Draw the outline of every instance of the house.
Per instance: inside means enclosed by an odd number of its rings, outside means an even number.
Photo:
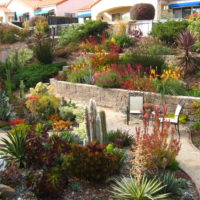
[[[184,18],[188,15],[198,12],[200,12],[200,1],[190,0],[178,0],[174,1],[168,0],[150,0],[152,1],[146,0],[109,0],[111,1],[105,0],[94,0],[93,2],[81,8],[78,13],[79,21],[80,23],[84,21],[84,20],[91,19],[95,20],[100,19],[111,23],[112,22],[120,20],[130,20],[130,8],[136,4],[141,3],[150,3],[154,6],[155,10],[155,18],[153,19],[157,20],[165,18]]]
[[[130,18],[130,8],[134,5],[140,3],[150,3],[154,6],[155,10],[155,19],[159,19],[161,14],[162,4],[162,2],[158,0],[150,0],[152,1],[146,0],[109,0],[111,1],[105,0],[96,0],[80,9],[79,10],[78,16],[79,18],[79,22],[82,22],[90,18],[93,20],[97,20],[100,19],[108,22],[112,22],[120,20],[129,20]]]
[[[8,2],[3,4],[5,5],[1,7],[0,11],[0,15],[3,19],[3,21],[8,21],[4,19],[14,15],[16,19],[17,17],[17,21],[21,21],[21,22],[29,20],[30,18],[38,15],[49,16],[55,16],[76,17],[79,9],[85,5],[90,3],[94,0],[3,0]]]
[[[169,6],[168,4],[169,8],[173,14],[173,17],[176,19],[184,18],[189,15],[196,13],[200,13],[200,1],[184,0],[179,0],[175,1],[170,1]]]
[[[0,25],[2,23],[6,23],[12,20],[13,20],[13,12],[9,9],[6,7],[6,3],[2,3],[4,4],[0,4]]]

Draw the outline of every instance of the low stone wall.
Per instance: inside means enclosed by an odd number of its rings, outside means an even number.
[[[10,44],[0,44],[0,63],[4,63],[8,57],[9,55],[12,51],[22,49],[27,48],[27,46],[25,42],[16,42],[18,43]]]
[[[67,82],[63,81],[58,81],[54,79],[50,79],[50,83],[55,89],[56,94],[65,98],[66,99],[71,99],[76,102],[79,103],[88,104],[88,103],[91,98],[95,100],[96,100],[98,106],[100,106],[115,109],[113,110],[125,112],[123,111],[125,111],[128,104],[128,97],[129,93],[133,93],[137,91],[135,91],[120,89],[107,89],[101,88],[97,86],[84,84],[72,83]],[[175,96],[165,95],[164,98],[159,94],[156,93],[144,92],[144,99],[145,103],[152,103],[156,105],[162,105],[162,101],[163,103],[164,101],[168,108],[168,112],[173,113],[174,113],[177,105],[182,98],[185,102],[184,108],[182,113],[186,114],[189,116],[190,120],[194,120],[194,116],[192,114],[191,103],[195,100],[200,101],[200,98],[191,97],[183,96]]]

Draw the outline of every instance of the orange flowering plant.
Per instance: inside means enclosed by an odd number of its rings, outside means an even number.
[[[54,122],[53,126],[53,130],[56,131],[58,131],[69,130],[72,124],[71,122],[62,120],[61,120]]]
[[[135,140],[136,144],[133,149],[132,153],[138,152],[137,148],[143,149],[140,151],[141,157],[145,158],[145,164],[146,169],[149,169],[156,170],[160,168],[164,169],[169,166],[176,160],[176,156],[178,155],[181,145],[179,140],[175,138],[175,128],[171,127],[169,122],[165,122],[161,123],[160,120],[163,116],[163,119],[167,114],[167,110],[165,104],[162,109],[162,117],[160,114],[161,110],[157,107],[155,107],[155,118],[153,124],[153,128],[151,131],[149,127],[150,114],[149,112],[145,112],[143,116],[143,122],[144,126],[143,130],[140,128],[136,128],[136,138]],[[133,166],[134,164],[134,159],[133,161]],[[134,169],[134,165],[133,167],[132,169]]]

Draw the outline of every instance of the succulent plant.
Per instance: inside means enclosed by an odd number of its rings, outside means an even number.
[[[106,116],[104,111],[103,113],[103,111],[99,113],[97,112],[96,103],[92,98],[89,103],[89,108],[87,107],[86,106],[85,113],[86,127],[88,143],[94,142],[94,141],[98,140],[101,144],[105,144],[107,140],[107,136],[106,121]]]

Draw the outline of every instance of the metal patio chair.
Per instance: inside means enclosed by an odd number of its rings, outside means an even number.
[[[163,118],[159,118],[159,119],[161,123],[166,122],[168,122],[175,125],[176,130],[178,131],[179,137],[180,137],[179,122],[180,114],[182,110],[185,103],[183,100],[180,100],[177,106],[175,111],[174,118],[169,118],[165,117]]]
[[[143,113],[144,97],[144,93],[139,93],[139,92],[137,93],[129,93],[129,96],[127,110],[127,125],[128,125],[130,120],[130,116],[131,114],[136,115],[144,114]]]

